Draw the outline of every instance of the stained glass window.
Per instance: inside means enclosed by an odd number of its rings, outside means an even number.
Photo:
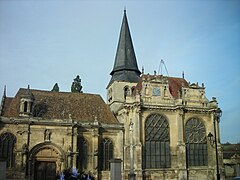
[[[170,143],[169,130],[169,126],[168,122],[165,117],[159,114],[153,114],[147,117],[145,124],[145,165],[147,169],[165,168],[170,167]]]
[[[5,133],[0,135],[0,158],[5,159],[7,164],[7,167],[10,168],[14,166],[14,146],[16,142],[16,138],[13,134],[9,133]]]
[[[187,160],[188,166],[206,166],[208,163],[207,143],[206,136],[206,130],[204,124],[199,120],[195,118],[191,118],[193,119],[188,120],[186,124],[185,131],[186,151],[187,156]]]
[[[102,170],[109,170],[110,168],[110,164],[109,162],[112,158],[113,160],[113,144],[111,140],[106,138],[101,141],[100,148],[100,157],[99,162],[101,171]]]

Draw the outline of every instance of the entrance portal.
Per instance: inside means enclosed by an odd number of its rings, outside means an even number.
[[[48,162],[40,161],[36,161],[35,166],[35,178],[33,179],[38,180],[55,180],[56,176],[56,162]]]
[[[28,173],[30,177],[30,179],[39,180],[54,180],[56,179],[56,175],[60,172],[62,172],[65,167],[63,161],[64,163],[64,153],[62,149],[53,143],[47,142],[36,145],[35,148],[34,146],[30,152],[29,161],[29,169]]]

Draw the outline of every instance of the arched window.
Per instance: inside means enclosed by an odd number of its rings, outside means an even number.
[[[165,117],[159,114],[152,114],[146,119],[145,126],[145,167],[148,169],[165,168],[170,167],[170,146],[169,129],[169,125]]]
[[[88,157],[88,145],[87,141],[84,137],[80,136],[79,138],[78,136],[78,140],[77,145],[79,154],[77,163],[79,164],[77,165],[81,173],[82,171],[87,169]]]
[[[23,112],[27,112],[28,110],[28,102],[26,100],[24,103],[24,107]]]
[[[131,94],[133,94],[135,90],[135,86],[134,85],[131,89]]]
[[[14,156],[14,146],[16,142],[16,138],[13,134],[9,133],[5,133],[0,135],[0,158],[5,159],[7,164],[8,169],[9,168],[13,167],[15,163]]]
[[[129,87],[127,86],[125,87],[124,88],[124,98],[125,100],[127,96],[130,95]]]
[[[112,158],[113,160],[113,144],[111,140],[106,138],[101,141],[100,148],[100,161],[99,159],[100,166],[100,170],[108,170],[110,169],[109,162]]]
[[[187,121],[185,128],[185,135],[187,160],[188,166],[206,166],[208,163],[207,142],[206,139],[206,130],[204,124],[199,120],[195,118],[191,118],[191,119]]]

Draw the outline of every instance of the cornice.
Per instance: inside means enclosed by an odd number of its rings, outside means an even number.
[[[70,119],[63,120],[53,119],[44,119],[26,118],[12,118],[0,117],[0,122],[4,123],[5,124],[9,124],[22,125],[26,124],[37,125],[58,126],[67,127],[74,127],[93,128],[102,128],[117,129],[121,130],[123,128],[123,124],[121,123],[116,124],[112,124],[100,123],[96,124],[93,122],[83,122],[73,121]]]
[[[171,106],[155,105],[147,105],[145,104],[140,108],[150,110],[155,110],[170,111],[175,112],[180,110],[181,111],[185,113],[202,113],[209,114],[213,113],[215,109],[213,108],[206,108],[194,107],[178,106],[180,105],[175,106]]]

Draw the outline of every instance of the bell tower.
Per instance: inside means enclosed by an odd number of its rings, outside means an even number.
[[[112,72],[109,74],[112,76],[110,81],[107,87],[107,102],[113,112],[116,113],[122,106],[126,99],[126,96],[131,94],[133,92],[138,81],[141,73],[138,68],[137,62],[133,45],[129,27],[126,12],[124,9],[124,13],[122,22],[118,44],[116,53],[115,60]]]

